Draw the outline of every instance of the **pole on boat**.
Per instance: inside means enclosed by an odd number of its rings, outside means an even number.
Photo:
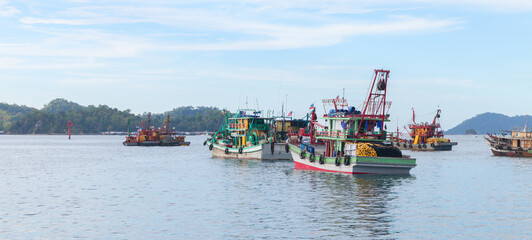
[[[69,141],[71,138],[71,132],[72,122],[69,120],[67,124],[68,129]]]
[[[128,137],[131,136],[130,126],[131,118],[128,118]]]

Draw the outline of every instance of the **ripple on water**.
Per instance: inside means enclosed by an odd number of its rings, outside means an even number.
[[[336,239],[357,238],[383,239],[482,238],[529,238],[532,191],[525,191],[532,188],[532,160],[528,159],[492,157],[482,138],[471,136],[452,136],[460,143],[453,151],[438,153],[407,152],[418,160],[410,176],[355,176],[308,171],[294,170],[290,161],[265,162],[228,159],[212,159],[208,150],[202,144],[204,137],[198,136],[186,137],[192,142],[190,147],[162,148],[123,147],[119,136],[75,136],[70,142],[63,136],[0,136],[0,151],[4,156],[0,161],[0,185],[5,193],[0,200],[0,220],[6,228],[0,229],[0,238],[7,239],[45,238],[178,239],[313,239],[332,238]]]

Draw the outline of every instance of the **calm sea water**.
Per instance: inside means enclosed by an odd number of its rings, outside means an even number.
[[[78,238],[101,239],[337,239],[363,238],[392,239],[532,239],[532,159],[493,157],[481,136],[450,136],[460,144],[451,152],[426,153],[404,152],[417,158],[417,167],[412,170],[410,176],[356,176],[295,170],[291,161],[268,162],[214,159],[203,145],[204,136],[186,137],[192,144],[188,147],[123,147],[123,136],[75,136],[69,141],[66,136],[12,136],[0,135],[0,239],[71,239]]]

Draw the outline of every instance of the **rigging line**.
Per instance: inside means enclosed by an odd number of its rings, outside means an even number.
[[[421,114],[416,113],[416,116],[424,116],[431,115],[435,115],[437,111],[431,111],[433,112],[429,112]]]
[[[364,105],[366,100],[369,96],[370,92],[370,87],[372,86],[368,86],[366,92],[366,94],[363,100],[362,99],[362,103],[358,106],[359,111]]]

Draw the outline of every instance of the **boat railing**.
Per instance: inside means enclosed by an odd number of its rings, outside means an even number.
[[[390,133],[386,133],[385,137],[383,132],[378,132],[358,133],[357,134],[355,130],[344,131],[338,130],[336,131],[320,131],[316,132],[316,137],[321,138],[328,138],[349,139],[375,139],[380,138],[391,139],[391,137]]]
[[[443,132],[439,131],[440,132],[433,132],[435,133],[428,132],[423,134],[413,133],[415,134],[410,133],[410,136],[413,137],[417,136],[422,137],[444,137]]]

